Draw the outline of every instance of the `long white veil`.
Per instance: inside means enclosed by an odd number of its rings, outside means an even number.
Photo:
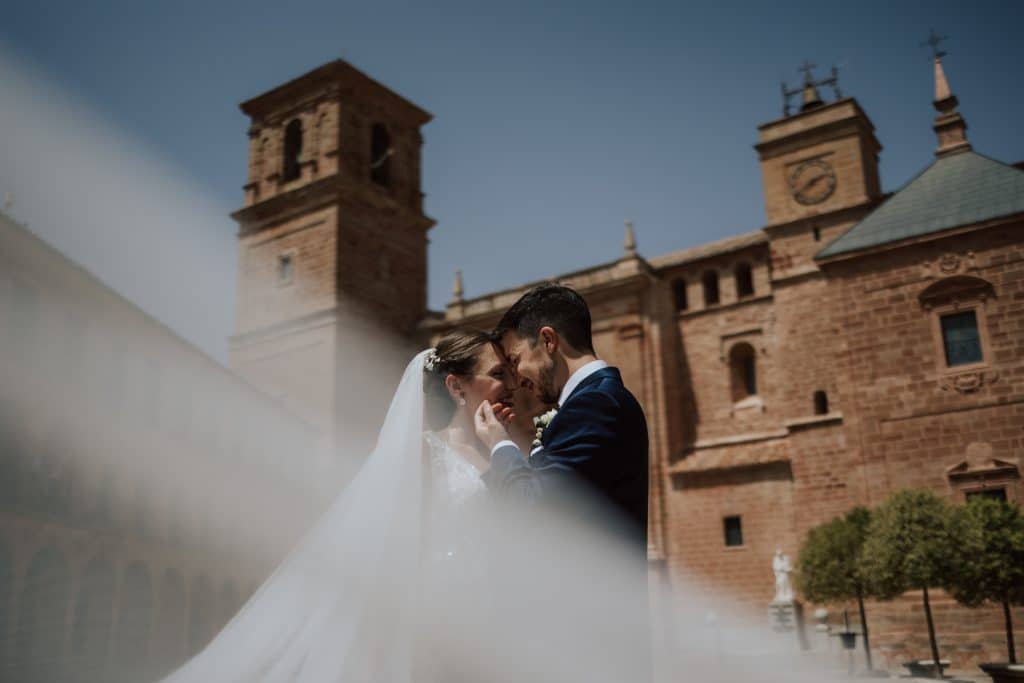
[[[168,683],[186,683],[374,681],[405,682],[411,677],[414,609],[419,588],[415,580],[421,545],[421,516],[424,486],[422,461],[423,425],[423,362],[427,352],[420,353],[408,364],[386,415],[375,447],[359,472],[290,555],[204,650],[164,680]]]

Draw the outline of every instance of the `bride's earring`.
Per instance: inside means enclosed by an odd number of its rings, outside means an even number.
[[[459,400],[459,406],[466,406],[467,404],[464,394],[461,394]]]

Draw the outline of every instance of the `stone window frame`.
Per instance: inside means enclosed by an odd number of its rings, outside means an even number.
[[[753,263],[744,259],[735,263],[733,267],[733,273],[734,285],[736,292],[736,300],[741,301],[755,297],[757,293],[756,288]],[[745,284],[750,288],[740,287],[746,278]]]
[[[739,513],[723,514],[721,518],[722,521],[723,545],[722,547],[728,551],[737,551],[748,547],[747,541],[743,531],[743,515]],[[740,544],[729,544],[728,525],[728,521],[735,518],[738,522],[738,529]]]
[[[947,473],[948,480],[960,503],[966,503],[969,494],[978,493],[995,489],[1002,489],[1006,495],[1006,500],[1010,503],[1021,503],[1019,496],[1020,471],[1018,467],[1012,462],[995,460],[987,467],[972,467],[962,465],[951,469]]]
[[[278,289],[285,289],[295,285],[295,272],[297,265],[298,250],[293,247],[278,252],[275,259],[275,287]],[[287,259],[290,264],[287,280],[282,278],[281,269],[281,265]]]
[[[922,307],[929,313],[935,357],[936,369],[943,380],[948,380],[957,376],[988,371],[992,366],[991,361],[993,357],[987,317],[986,303],[993,293],[992,285],[985,280],[972,276],[954,276],[937,281],[924,290],[919,296]],[[973,312],[977,326],[982,357],[980,362],[951,366],[947,362],[941,321],[944,316],[955,313]]]
[[[714,308],[722,305],[721,290],[721,276],[717,268],[711,267],[704,270],[701,275],[702,293],[702,303],[704,309]]]
[[[279,175],[281,183],[286,184],[301,180],[303,176],[302,169],[305,161],[306,143],[306,126],[301,116],[295,116],[286,123],[282,130],[281,157],[281,164]]]
[[[729,393],[730,411],[731,417],[750,412],[762,412],[766,411],[764,376],[765,369],[762,359],[767,355],[764,343],[763,330],[759,327],[734,331],[723,335],[719,338],[719,348],[720,360],[725,366],[728,378],[727,389]],[[745,344],[751,347],[753,351],[755,382],[757,386],[757,393],[748,395],[737,401],[733,394],[734,370],[732,362],[733,351],[741,344]]]
[[[688,290],[689,282],[685,276],[679,275],[671,280],[670,284],[672,296],[673,309],[677,313],[684,313],[690,311]]]

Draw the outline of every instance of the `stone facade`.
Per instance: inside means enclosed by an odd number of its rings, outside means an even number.
[[[333,473],[323,453],[322,435],[124,300],[17,224],[0,214],[0,379],[0,681],[135,681],[156,679],[205,645],[260,583],[330,491],[311,488],[282,453],[303,452],[309,479],[329,479]]]
[[[650,558],[680,576],[699,581],[761,615],[774,594],[770,559],[777,548],[795,558],[807,530],[858,505],[874,506],[900,488],[930,488],[957,502],[981,489],[1019,502],[1023,495],[1019,466],[1024,449],[1024,216],[1020,213],[828,259],[816,255],[886,201],[880,189],[877,140],[869,118],[852,98],[813,105],[794,115],[760,126],[758,143],[768,223],[758,231],[647,260],[628,249],[621,262],[552,278],[577,288],[592,305],[597,353],[619,367],[646,410],[652,431]],[[940,594],[937,621],[942,648],[958,670],[970,670],[974,662],[1006,658],[999,611],[993,607],[967,611]],[[894,603],[868,606],[874,646],[892,667],[912,658],[929,658],[919,595],[909,595]],[[424,321],[428,337],[462,325],[488,328],[529,285],[469,300],[457,296],[443,315]],[[945,312],[976,311],[983,361],[966,366],[947,366],[939,320]],[[727,539],[726,525],[739,526],[743,540],[733,546]]]
[[[902,487],[928,487],[956,500],[988,486],[1020,501],[1024,379],[1024,326],[1021,213],[921,235],[916,239],[824,259],[819,254],[884,204],[878,163],[881,147],[869,117],[852,97],[825,103],[811,86],[799,112],[759,126],[757,144],[767,221],[760,230],[649,259],[638,255],[631,225],[621,260],[551,278],[579,289],[593,309],[595,349],[617,367],[646,410],[651,430],[651,497],[649,551],[653,571],[698,580],[761,615],[774,594],[770,560],[778,548],[795,558],[807,529],[859,505],[875,505]],[[420,110],[335,62],[242,105],[253,120],[249,183],[240,221],[239,316],[232,360],[239,372],[291,403],[325,429],[344,434],[337,405],[344,395],[325,368],[347,377],[335,364],[346,348],[336,311],[356,311],[358,319],[382,321],[422,346],[455,326],[490,328],[530,283],[466,300],[460,280],[444,313],[427,312],[424,304],[425,234],[432,222],[419,211],[419,127],[429,119]],[[939,595],[938,619],[957,669],[1001,654],[997,610],[964,612]],[[869,606],[876,648],[894,661],[927,655],[912,595],[902,604]],[[984,361],[966,368],[946,367],[940,316],[966,306],[976,311]],[[301,154],[301,174],[283,183],[282,128],[299,119],[304,129],[322,115],[329,124],[328,142]],[[408,185],[386,190],[373,181],[369,120],[399,121],[393,172]],[[945,139],[966,129],[950,95],[936,92],[940,154],[952,153]],[[283,288],[274,282],[284,253],[296,255],[294,282]]]
[[[758,230],[650,259],[639,255],[630,225],[621,259],[552,278],[578,288],[592,308],[597,353],[617,367],[647,412],[651,439],[649,559],[660,578],[687,577],[748,608],[761,619],[774,591],[770,561],[777,548],[796,558],[806,530],[857,505],[875,505],[902,487],[928,487],[957,502],[982,491],[1024,501],[1020,472],[1024,433],[1024,208],[825,257],[822,251],[852,234],[891,199],[880,190],[877,141],[869,118],[852,97],[827,103],[807,93],[802,111],[759,126],[757,143],[767,220]],[[336,455],[358,452],[392,390],[381,368],[399,369],[412,352],[455,326],[490,328],[531,283],[465,300],[460,282],[444,312],[426,310],[427,234],[434,222],[423,213],[420,180],[421,129],[431,115],[338,60],[242,104],[252,123],[244,204],[238,211],[239,269],[231,367],[259,392],[221,370],[75,269],[13,229],[4,233],[0,309],[16,323],[2,329],[5,387],[41,363],[33,339],[93,338],[91,330],[128,330],[122,341],[98,342],[82,364],[63,361],[67,348],[53,350],[70,371],[124,357],[132,372],[119,366],[82,384],[86,389],[127,373],[136,399],[122,401],[134,427],[110,450],[115,481],[131,480],[132,454],[145,442],[154,462],[192,452],[218,484],[236,470],[222,454],[275,465],[264,470],[266,493],[286,508],[309,481],[288,485],[286,452],[332,453],[321,482],[326,497],[356,464]],[[195,502],[195,518],[138,532],[134,498],[107,494],[103,477],[92,472],[72,488],[48,454],[27,470],[23,459],[8,459],[23,484],[0,513],[0,630],[37,622],[32,581],[55,580],[61,591],[42,610],[65,621],[41,646],[73,656],[76,606],[105,596],[115,632],[131,633],[133,621],[117,611],[135,594],[145,614],[181,603],[177,612],[154,618],[145,652],[171,650],[164,667],[202,644],[231,610],[210,596],[231,578],[241,600],[267,563],[237,567],[202,539],[216,489],[163,491]],[[964,610],[939,593],[933,600],[941,645],[957,670],[1004,654],[998,610]],[[918,595],[910,594],[893,604],[869,604],[874,647],[892,663],[928,656]],[[5,396],[4,415],[23,452],[51,453],[67,416],[58,410],[40,411],[25,391]],[[941,155],[971,154],[953,96],[936,92]],[[973,313],[979,357],[951,366],[943,324],[962,313]],[[221,416],[222,430],[208,426],[222,402],[251,405],[241,416]],[[135,640],[101,642],[100,666]],[[24,437],[21,423],[39,413],[55,417]],[[966,178],[953,187],[967,204],[979,189]],[[120,501],[102,524],[90,522],[107,499]],[[0,661],[18,662],[12,646],[0,637]],[[66,330],[56,337],[33,325],[44,308],[48,329]],[[299,514],[281,530],[282,540],[307,517]],[[143,397],[155,393],[166,402],[153,409]],[[254,429],[253,417],[270,427],[269,437]],[[39,291],[53,304],[39,307]]]

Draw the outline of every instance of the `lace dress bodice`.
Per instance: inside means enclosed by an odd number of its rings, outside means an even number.
[[[435,433],[426,431],[425,437],[429,450],[430,474],[431,483],[429,507],[430,511],[429,554],[434,561],[449,562],[454,559],[466,570],[465,563],[482,552],[483,535],[481,520],[482,513],[487,504],[486,488],[478,470]]]

